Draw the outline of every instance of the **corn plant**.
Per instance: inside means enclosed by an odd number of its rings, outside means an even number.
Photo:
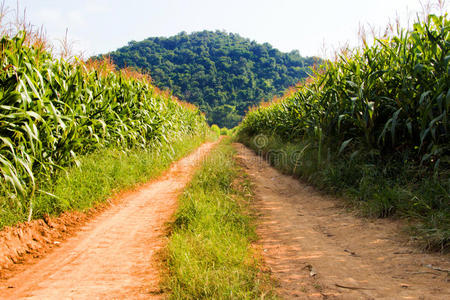
[[[448,120],[450,105],[450,50],[449,29],[450,23],[446,14],[442,16],[430,15],[423,21],[418,21],[411,30],[400,30],[394,35],[377,39],[372,47],[366,44],[362,49],[343,52],[335,62],[328,62],[317,71],[310,82],[298,88],[297,92],[271,105],[255,109],[249,112],[240,127],[240,132],[252,136],[262,132],[278,135],[286,139],[299,138],[316,140],[319,144],[324,140],[341,151],[345,148],[358,148],[372,149],[374,153],[385,154],[408,150],[420,164],[430,166],[437,170],[442,162],[448,166],[449,144],[450,130]]]
[[[117,71],[108,62],[98,63],[87,63],[80,61],[69,62],[62,59],[55,59],[50,53],[39,47],[25,44],[27,33],[21,32],[12,37],[3,36],[0,43],[0,191],[5,199],[12,201],[18,206],[29,205],[30,217],[32,212],[31,205],[35,193],[46,193],[38,188],[43,181],[52,179],[56,172],[76,162],[78,156],[106,147],[116,147],[125,151],[134,148],[147,148],[169,143],[175,139],[194,134],[206,126],[205,119],[194,106],[187,108],[176,99],[156,89],[145,76],[134,76],[129,70]]]

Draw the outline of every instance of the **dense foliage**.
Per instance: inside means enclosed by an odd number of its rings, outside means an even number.
[[[316,62],[315,58],[302,58],[297,51],[283,53],[266,43],[260,44],[235,34],[218,31],[203,31],[189,34],[183,32],[175,36],[167,38],[161,37],[152,37],[140,42],[134,42],[109,54],[114,63],[121,67],[134,67],[144,70],[149,71],[157,86],[161,88],[169,88],[177,96],[200,107],[202,111],[206,112],[210,123],[216,123],[221,127],[235,127],[248,107],[269,99],[308,76],[309,67]]]
[[[283,141],[295,141],[315,152],[317,167],[315,172],[326,178],[324,171],[330,166],[337,167],[327,175],[333,178],[328,185],[341,188],[346,184],[345,190],[359,191],[357,197],[366,202],[375,199],[379,202],[377,215],[384,216],[392,214],[400,208],[415,216],[426,216],[431,228],[441,227],[441,245],[448,243],[450,236],[450,181],[449,177],[450,161],[450,128],[448,120],[450,105],[450,23],[447,16],[429,15],[426,21],[416,23],[410,31],[400,30],[395,34],[378,39],[373,46],[367,45],[361,49],[342,53],[337,61],[328,63],[315,74],[315,78],[280,101],[258,108],[247,115],[240,128],[240,136],[253,137],[259,134],[275,135]],[[388,192],[397,184],[404,187],[409,184],[408,193]],[[382,181],[378,186],[376,177]],[[337,166],[337,161],[346,162]],[[425,184],[426,179],[432,182]],[[315,160],[310,157],[310,163]]]
[[[2,205],[23,206],[38,193],[46,193],[41,188],[44,183],[54,179],[55,174],[63,168],[77,162],[79,156],[104,148],[116,148],[123,151],[137,148],[144,149],[155,148],[199,131],[206,126],[204,118],[196,108],[191,105],[185,105],[152,86],[146,77],[128,70],[115,72],[115,67],[106,61],[89,63],[79,62],[69,62],[62,59],[56,59],[40,45],[30,42],[26,33],[22,32],[13,37],[3,36],[0,42],[0,154],[0,193]]]
[[[431,164],[437,167],[441,163],[448,167],[450,129],[448,119],[450,104],[450,78],[449,69],[450,53],[449,20],[445,17],[430,16],[426,24],[415,24],[413,31],[403,31],[391,38],[379,39],[374,46],[368,46],[353,53],[349,52],[343,53],[336,62],[328,62],[323,69],[318,71],[314,80],[303,86],[280,102],[249,112],[240,129],[248,132],[252,135],[259,132],[275,133],[285,138],[304,137],[320,140],[328,139],[340,148],[351,144],[376,150],[377,155],[399,151],[409,151],[412,157],[420,156],[422,163]]]

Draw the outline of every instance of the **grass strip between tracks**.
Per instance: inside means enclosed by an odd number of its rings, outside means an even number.
[[[230,139],[224,139],[203,163],[193,180],[180,199],[180,205],[176,214],[168,247],[168,259],[169,273],[165,284],[170,291],[170,298],[175,299],[254,299],[264,296],[268,298],[274,297],[269,277],[260,270],[260,259],[256,257],[256,252],[252,246],[257,237],[255,233],[250,209],[248,205],[252,198],[250,183],[233,159],[235,153],[230,143]]]

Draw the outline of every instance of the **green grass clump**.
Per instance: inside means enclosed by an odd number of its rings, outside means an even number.
[[[221,134],[221,130],[219,126],[218,128],[218,125],[214,124],[212,125],[211,126],[211,130],[218,136],[222,135]]]
[[[255,299],[262,296],[266,279],[261,274],[251,246],[256,237],[248,212],[247,201],[244,191],[249,191],[248,182],[238,180],[238,170],[233,160],[233,151],[231,145],[222,143],[206,160],[181,198],[168,249],[169,253],[168,260],[170,274],[167,283],[170,290],[172,299]]]

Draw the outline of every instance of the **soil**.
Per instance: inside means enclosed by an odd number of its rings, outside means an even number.
[[[171,167],[163,176],[139,187],[135,190],[123,193],[116,198],[112,205],[98,208],[86,214],[78,212],[67,213],[58,218],[45,218],[2,230],[0,234],[0,299],[144,299],[165,297],[160,288],[161,272],[160,263],[157,254],[165,245],[167,240],[167,225],[176,210],[178,196],[191,179],[198,164],[216,143],[205,143],[191,154],[175,163]]]
[[[388,219],[367,219],[358,217],[344,208],[343,200],[324,195],[298,180],[280,173],[241,144],[235,144],[238,154],[238,158],[254,185],[255,199],[254,207],[258,216],[257,232],[260,238],[258,248],[262,248],[264,262],[278,283],[277,291],[282,298],[290,299],[450,299],[450,255],[424,253],[409,242],[410,240],[402,230],[403,221]]]

